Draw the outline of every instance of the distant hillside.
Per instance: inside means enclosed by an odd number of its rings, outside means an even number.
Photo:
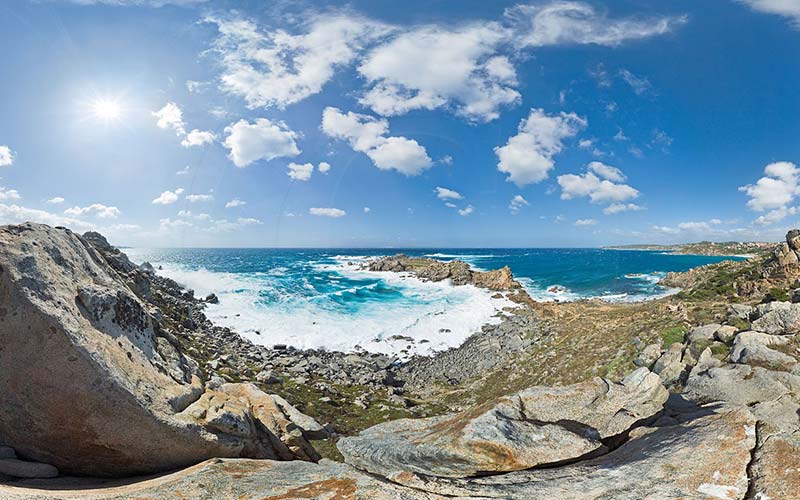
[[[702,242],[690,243],[671,245],[655,245],[645,244],[614,246],[604,247],[609,249],[630,250],[641,250],[669,252],[679,254],[708,255],[716,256],[739,255],[758,255],[770,250],[775,246],[775,243],[767,242],[714,242],[704,241]]]

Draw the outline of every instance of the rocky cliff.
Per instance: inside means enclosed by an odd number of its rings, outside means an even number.
[[[123,254],[111,254],[128,274],[122,277],[89,241],[99,244],[96,234],[84,239],[67,229],[35,224],[0,227],[0,395],[0,440],[24,457],[56,466],[63,473],[99,476],[116,476],[149,473],[190,465],[211,457],[238,457],[311,460],[317,457],[290,416],[272,397],[247,384],[223,384],[212,387],[206,383],[196,361],[184,353],[175,337],[161,327],[161,312],[143,300],[150,294],[143,271],[129,262]]]

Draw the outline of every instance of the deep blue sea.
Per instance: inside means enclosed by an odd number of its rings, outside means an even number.
[[[652,299],[674,292],[656,284],[667,271],[680,271],[723,260],[719,257],[668,254],[663,252],[592,249],[176,249],[153,249],[131,248],[125,250],[135,263],[147,261],[160,268],[159,273],[174,279],[202,296],[214,292],[221,303],[207,307],[207,315],[215,323],[231,327],[257,343],[268,345],[282,343],[301,348],[356,349],[405,355],[426,354],[458,345],[484,324],[498,321],[503,307],[513,305],[505,298],[494,298],[492,293],[472,287],[454,287],[447,283],[423,283],[411,277],[393,273],[373,273],[360,268],[371,257],[399,253],[449,260],[458,258],[486,271],[508,265],[535,300],[577,300],[582,298],[599,297],[609,301],[632,301]]]

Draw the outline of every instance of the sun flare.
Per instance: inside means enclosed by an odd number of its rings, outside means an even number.
[[[119,119],[121,112],[121,108],[118,101],[107,99],[97,99],[92,105],[92,110],[96,118],[106,122]]]

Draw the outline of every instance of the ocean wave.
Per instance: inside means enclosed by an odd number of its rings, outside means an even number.
[[[506,255],[486,254],[458,254],[436,253],[430,253],[428,254],[424,254],[425,257],[445,259],[465,259],[488,258],[494,258],[503,257]]]
[[[314,276],[316,280],[309,280],[307,276],[271,276],[267,273],[245,274],[214,272],[204,268],[193,269],[170,263],[161,263],[160,273],[195,291],[199,297],[213,292],[219,297],[219,304],[206,307],[206,316],[216,324],[232,328],[255,343],[264,345],[287,344],[299,348],[321,348],[345,351],[361,349],[406,357],[417,354],[427,355],[459,345],[486,323],[499,323],[498,313],[505,307],[513,305],[507,298],[495,299],[488,291],[471,286],[454,286],[445,282],[423,282],[402,273],[379,273],[363,270],[359,266],[342,262],[338,264],[316,264],[311,269],[336,273],[338,284],[324,276]],[[306,289],[309,293],[295,291],[299,287]],[[319,282],[315,288],[310,281]],[[325,291],[321,287],[335,289]]]

